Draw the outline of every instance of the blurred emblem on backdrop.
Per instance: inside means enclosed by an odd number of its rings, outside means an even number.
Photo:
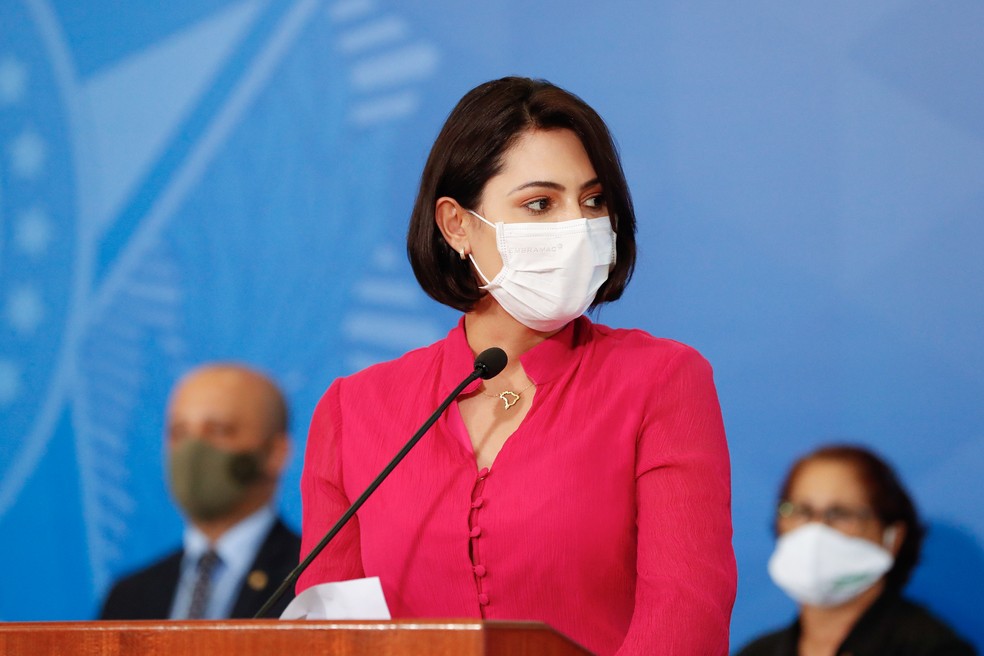
[[[110,580],[177,535],[178,520],[160,502],[164,493],[158,410],[168,387],[192,362],[219,357],[247,359],[274,370],[298,407],[311,406],[329,379],[434,340],[447,330],[439,313],[426,312],[423,296],[403,272],[402,217],[387,207],[395,139],[405,118],[419,111],[423,84],[435,75],[441,54],[402,17],[371,2],[214,2],[175,7],[116,8],[27,0],[0,6],[0,341],[0,520],[21,544],[4,546],[8,558],[50,558],[62,591],[40,611],[23,598],[2,598],[0,618],[88,617]],[[64,531],[61,540],[32,540],[34,532]],[[300,512],[292,486],[284,503]],[[152,522],[155,507],[171,521]]]

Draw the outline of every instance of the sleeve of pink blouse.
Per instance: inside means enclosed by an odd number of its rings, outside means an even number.
[[[683,346],[648,388],[648,411],[637,445],[636,479],[638,508],[637,586],[634,611],[629,631],[618,654],[687,654],[728,654],[730,616],[736,592],[737,571],[732,544],[730,497],[730,466],[722,419],[710,365],[694,350]]]
[[[301,479],[302,509],[302,536],[301,555],[306,557],[351,504],[344,491],[342,475],[342,417],[339,400],[341,381],[336,381],[323,396],[316,407],[309,430]],[[311,564],[297,582],[296,593],[320,583],[364,577],[359,538],[358,519],[356,515],[335,537],[329,545]]]

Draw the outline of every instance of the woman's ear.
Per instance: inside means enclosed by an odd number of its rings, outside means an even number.
[[[453,199],[449,197],[441,197],[435,202],[435,221],[444,238],[454,251],[463,259],[471,252],[471,248],[464,225],[467,212]]]
[[[887,526],[883,534],[883,546],[893,554],[893,556],[897,556],[906,537],[907,531],[907,527],[905,523],[899,521]]]

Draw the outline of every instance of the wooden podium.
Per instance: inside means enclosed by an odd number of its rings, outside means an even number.
[[[0,623],[0,654],[7,656],[35,656],[51,654],[62,656],[169,656],[173,655],[300,656],[422,655],[431,656],[561,656],[590,654],[585,649],[542,623],[462,620],[356,621],[223,620],[219,621],[148,621]]]

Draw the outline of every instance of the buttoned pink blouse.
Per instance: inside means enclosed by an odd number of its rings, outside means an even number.
[[[727,654],[730,615],[736,590],[736,568],[731,541],[729,456],[710,366],[693,348],[636,330],[613,330],[582,317],[520,357],[525,373],[537,386],[532,405],[521,426],[508,438],[490,469],[478,470],[470,439],[454,403],[298,581],[297,591],[322,582],[378,575],[393,618],[473,618],[542,621],[598,654]],[[472,371],[474,355],[467,344],[463,321],[442,341],[334,382],[318,404],[311,424],[301,484],[303,501],[303,554],[307,554],[457,384]]]

